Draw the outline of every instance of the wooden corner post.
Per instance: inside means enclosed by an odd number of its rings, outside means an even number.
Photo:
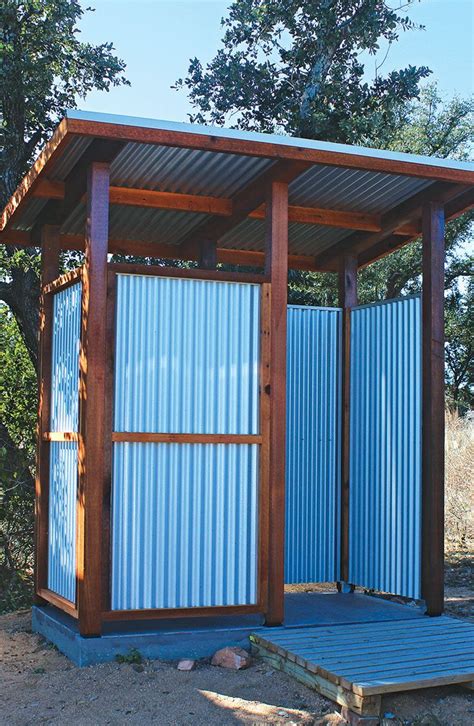
[[[423,246],[422,333],[422,596],[425,601],[427,614],[433,616],[440,615],[444,608],[444,408],[444,259],[444,211],[441,203],[432,202],[424,204],[422,222]]]
[[[266,233],[265,272],[269,276],[271,287],[270,320],[270,408],[269,495],[269,550],[268,599],[266,617],[266,625],[280,625],[284,618],[284,553],[285,531],[285,460],[286,438],[286,352],[288,261],[288,183],[273,181],[269,184],[266,207]]]
[[[109,164],[94,161],[90,166],[87,178],[87,217],[85,235],[85,267],[83,283],[81,347],[80,364],[80,423],[79,456],[78,543],[78,612],[80,634],[87,636],[100,635],[101,629],[103,595],[102,568],[102,517],[105,476],[106,472],[105,451],[106,389],[107,267],[109,206]]]
[[[357,305],[357,273],[358,265],[356,255],[348,254],[341,257],[339,267],[339,304],[343,311],[342,336],[342,392],[341,411],[342,415],[341,436],[341,474],[340,497],[340,578],[343,583],[348,584],[349,576],[349,469],[350,429],[350,337],[351,309]]]
[[[52,334],[53,296],[43,294],[42,287],[59,276],[60,236],[60,228],[56,226],[44,226],[41,235],[41,272],[40,283],[41,287],[39,328],[38,389],[37,458],[35,490],[35,600],[38,604],[44,602],[37,593],[42,589],[47,588],[48,570],[48,527],[50,443],[43,439],[43,434],[49,430],[51,398]]]

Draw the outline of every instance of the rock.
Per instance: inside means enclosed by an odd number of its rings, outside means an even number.
[[[144,671],[144,666],[140,664],[133,664],[132,666],[135,671],[140,673]]]
[[[177,669],[181,671],[190,671],[194,669],[196,664],[195,660],[189,659],[181,659],[177,665]]]
[[[251,658],[248,652],[239,647],[226,647],[217,651],[212,658],[211,665],[218,666],[235,670],[248,668],[251,663]]]

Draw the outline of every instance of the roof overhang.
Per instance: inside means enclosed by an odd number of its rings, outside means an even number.
[[[59,223],[63,248],[79,249],[83,246],[85,173],[91,161],[105,161],[111,165],[110,216],[110,249],[117,252],[193,259],[198,240],[215,235],[221,261],[259,265],[264,243],[264,182],[276,177],[289,181],[289,239],[290,265],[307,269],[335,269],[337,256],[348,250],[356,254],[363,265],[419,236],[422,205],[428,200],[442,201],[448,220],[474,206],[474,167],[471,163],[281,136],[121,116],[74,111],[66,115],[3,211],[0,221],[0,239],[6,243],[29,246],[37,243],[37,229],[43,224]]]

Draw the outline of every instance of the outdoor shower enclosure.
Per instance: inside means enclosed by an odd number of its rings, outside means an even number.
[[[443,612],[443,222],[472,204],[472,172],[456,163],[308,141],[143,120],[69,114],[3,213],[0,235],[7,244],[42,244],[41,369],[37,490],[36,593],[39,605],[48,603],[78,620],[81,635],[100,635],[104,622],[261,612],[270,626],[284,621],[284,583],[337,581],[424,599],[429,615]],[[423,234],[423,295],[364,306],[357,305],[357,269]],[[288,268],[338,273],[339,308],[287,307]],[[60,277],[59,258],[61,249],[84,249],[84,264]],[[110,259],[112,253],[174,260],[173,266]],[[198,262],[198,266],[179,266],[178,260]]]

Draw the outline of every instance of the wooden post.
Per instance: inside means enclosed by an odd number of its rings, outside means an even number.
[[[83,299],[80,364],[80,419],[78,529],[78,608],[80,633],[87,636],[100,635],[103,597],[102,568],[102,514],[106,465],[105,425],[106,417],[106,397],[107,268],[109,201],[109,164],[94,161],[89,168],[87,180],[87,218],[85,236],[85,270],[83,282]]]
[[[288,254],[288,184],[284,182],[274,181],[269,184],[266,206],[266,237],[265,270],[270,279],[271,289],[270,336],[270,359],[271,363],[269,392],[270,398],[270,432],[269,473],[270,485],[269,500],[270,504],[269,519],[269,572],[268,601],[266,615],[266,625],[280,625],[284,618],[284,552],[285,530],[285,459],[286,437],[286,351]]]
[[[212,241],[207,239],[202,241],[200,247],[200,257],[199,266],[206,269],[216,269],[217,265],[217,240]]]
[[[51,397],[52,331],[53,296],[40,293],[40,301],[39,338],[38,411],[37,436],[37,458],[35,490],[35,600],[38,604],[46,602],[36,594],[43,588],[47,588],[48,568],[48,520],[50,443],[43,440],[43,434],[49,430]],[[46,226],[42,228],[41,241],[41,274],[40,281],[41,287],[52,281],[59,276],[60,228],[56,226]]]
[[[341,487],[340,526],[341,530],[340,549],[340,576],[342,583],[348,583],[349,573],[349,460],[350,438],[350,320],[351,308],[357,305],[357,256],[348,254],[341,257],[339,271],[339,304],[343,309],[342,352],[342,401],[341,405],[342,413],[341,440]]]
[[[422,596],[425,601],[427,614],[433,616],[440,615],[444,608],[444,401],[444,211],[441,203],[431,202],[424,205],[422,220],[423,244],[422,335],[422,523]]]

